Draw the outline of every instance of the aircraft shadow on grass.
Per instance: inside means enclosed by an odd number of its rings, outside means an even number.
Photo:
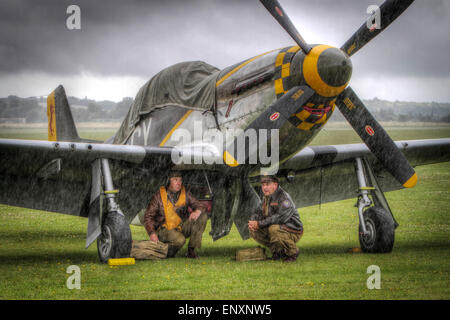
[[[61,263],[64,265],[74,264],[99,263],[95,252],[91,252],[82,250],[78,251],[69,250],[66,252],[60,252],[61,246],[56,243],[52,246],[46,246],[45,253],[35,252],[32,253],[28,252],[23,253],[19,252],[0,253],[0,266],[16,266],[22,264],[40,264],[45,263],[52,264]],[[413,242],[403,243],[399,242],[394,251],[381,256],[393,256],[407,254],[413,255],[418,252],[440,250],[444,250],[450,248],[450,242],[446,241],[435,241],[425,242],[418,240]],[[327,255],[341,255],[350,259],[356,254],[348,254],[351,245],[347,244],[331,244],[302,246],[298,246],[300,250],[299,262],[301,263],[301,259],[302,255],[314,259],[314,256]],[[204,247],[198,251],[202,259],[216,258],[219,260],[225,259],[233,261],[237,251],[242,249],[257,246],[249,246]],[[174,259],[185,259],[187,248],[182,248]],[[165,263],[161,261],[145,260],[137,263]],[[32,243],[25,244],[23,249],[27,250],[27,247],[33,247]],[[270,257],[270,252],[266,249],[266,255]],[[170,263],[171,259],[166,262]]]

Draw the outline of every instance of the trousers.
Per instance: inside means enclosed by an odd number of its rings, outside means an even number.
[[[250,231],[250,235],[253,239],[262,245],[269,248],[273,253],[283,254],[289,256],[295,255],[297,252],[297,248],[296,244],[300,239],[303,233],[295,233],[284,230],[280,228],[280,225],[275,224],[265,228],[260,228],[255,231]]]
[[[168,257],[173,257],[184,245],[186,241],[186,238],[189,238],[188,248],[201,248],[202,236],[207,224],[208,217],[207,213],[202,213],[196,221],[191,220],[187,219],[181,223],[181,231],[175,229],[169,230],[163,227],[160,228],[157,232],[157,234],[159,241],[169,244],[168,253]]]

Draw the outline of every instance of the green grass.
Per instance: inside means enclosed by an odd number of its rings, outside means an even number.
[[[84,249],[87,220],[83,218],[0,205],[0,299],[450,299],[450,200],[450,162],[416,168],[420,181],[415,188],[387,193],[387,198],[399,224],[393,251],[388,254],[374,254],[348,253],[348,249],[359,246],[357,231],[358,222],[354,199],[300,209],[300,214],[305,227],[305,234],[298,244],[301,253],[297,262],[291,264],[275,261],[253,262],[238,262],[231,260],[237,250],[255,246],[254,240],[242,240],[234,227],[229,236],[213,242],[208,234],[210,227],[209,223],[203,239],[203,247],[198,251],[202,259],[194,261],[183,258],[187,248],[182,249],[176,258],[162,261],[139,261],[133,266],[112,267],[98,262],[95,242],[88,250]],[[449,129],[415,130],[411,129],[391,130],[390,134],[396,139],[438,138],[450,136]],[[350,130],[328,130],[316,137],[323,144],[358,142]],[[69,265],[78,265],[81,270],[81,290],[68,290],[65,284],[69,276],[65,271]],[[369,290],[366,286],[369,265],[378,265],[381,270],[381,290]],[[131,226],[134,240],[148,239],[145,230],[141,227]]]
[[[434,127],[404,127],[400,128],[392,127],[384,127],[393,140],[405,140],[424,139],[443,138],[450,137],[450,126]],[[329,129],[325,126],[319,133],[312,142],[312,145],[328,145],[350,143],[361,143],[362,141],[354,131],[348,126],[337,129],[335,128]],[[10,128],[0,127],[0,138],[17,139],[48,140],[47,128],[30,128],[26,126],[22,128]],[[117,128],[105,128],[86,128],[78,130],[80,137],[87,139],[102,140],[104,141],[112,136],[117,130]]]
[[[445,138],[450,137],[450,127],[405,127],[401,128],[389,127],[384,128],[393,140],[407,140],[426,139]],[[363,142],[352,128],[346,127],[339,129],[329,129],[325,126],[314,139],[310,145],[329,145],[338,144],[361,143]]]

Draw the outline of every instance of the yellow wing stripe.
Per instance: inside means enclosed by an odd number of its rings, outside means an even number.
[[[159,146],[164,146],[173,133],[184,121],[192,112],[194,110],[188,110],[183,116],[175,125],[169,132],[166,136],[162,141]]]

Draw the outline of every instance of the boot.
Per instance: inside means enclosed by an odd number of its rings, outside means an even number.
[[[285,262],[295,262],[299,254],[299,250],[297,247],[296,253],[294,255],[288,256],[282,260]]]
[[[198,259],[199,259],[199,256],[196,254],[195,249],[196,248],[192,248],[188,247],[187,258]]]
[[[283,258],[284,256],[285,255],[279,252],[274,251],[273,253],[272,251],[272,255],[271,260],[279,260]]]
[[[167,256],[167,258],[171,258],[175,257],[176,253],[178,252],[178,248],[173,247],[169,246]]]

